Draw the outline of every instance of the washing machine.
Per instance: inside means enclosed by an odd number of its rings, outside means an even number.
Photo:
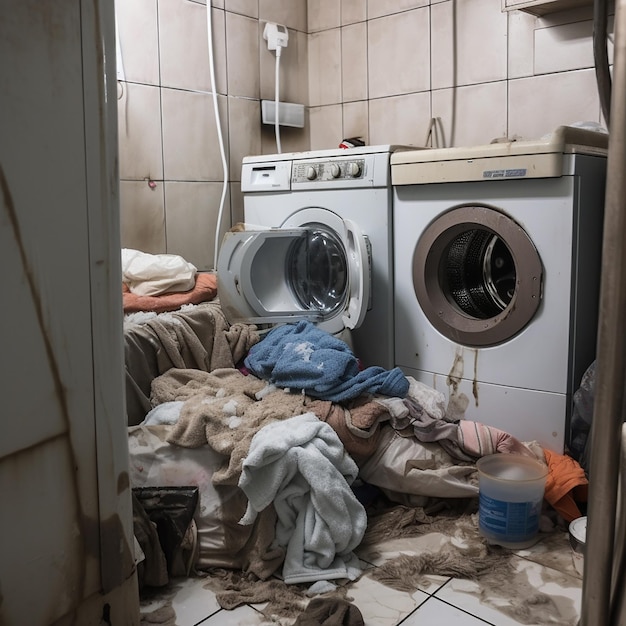
[[[307,320],[346,340],[365,367],[376,365],[391,369],[394,363],[392,244],[392,194],[390,180],[390,157],[400,146],[383,145],[320,151],[244,157],[241,181],[243,195],[245,231],[227,233],[220,247],[217,267],[219,299],[228,321],[270,325]]]
[[[391,164],[394,189],[395,362],[408,374],[445,394],[449,419],[471,419],[499,428],[524,441],[536,441],[544,447],[562,453],[567,445],[572,395],[595,356],[606,165],[607,134],[563,126],[541,140],[499,143],[480,146],[393,154]]]

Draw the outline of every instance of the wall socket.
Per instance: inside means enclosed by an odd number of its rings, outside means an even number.
[[[304,105],[292,103],[279,102],[279,125],[300,128],[304,128]],[[275,125],[275,100],[261,100],[262,124]]]

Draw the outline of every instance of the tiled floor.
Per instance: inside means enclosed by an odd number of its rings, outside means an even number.
[[[373,576],[377,568],[400,554],[411,555],[437,552],[450,543],[454,544],[457,539],[434,532],[426,535],[393,540],[356,550],[364,565],[364,574],[356,582],[346,582],[347,597],[362,613],[366,626],[415,626],[425,624],[429,626],[491,626],[540,625],[576,626],[580,610],[582,580],[574,567],[566,533],[559,532],[546,535],[532,548],[513,552],[503,551],[504,558],[511,566],[506,577],[490,571],[475,581],[444,576],[422,576],[416,590],[400,591],[375,580]],[[214,593],[207,588],[206,579],[196,577],[175,581],[165,590],[150,599],[141,599],[142,624],[157,623],[156,616],[152,622],[150,614],[161,606],[170,612],[170,620],[158,622],[170,626],[261,626],[275,623],[290,626],[296,619],[274,617],[273,622],[260,612],[265,606],[241,606],[231,611],[220,609]]]

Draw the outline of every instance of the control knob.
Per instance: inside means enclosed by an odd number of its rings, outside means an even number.
[[[347,164],[347,172],[349,176],[354,177],[358,177],[361,173],[361,165],[357,162],[351,162]]]
[[[305,171],[306,178],[309,180],[315,180],[317,177],[317,170],[312,166],[307,166],[306,170]]]
[[[341,170],[339,165],[333,162],[330,166],[330,173],[333,178],[338,178],[341,174]]]

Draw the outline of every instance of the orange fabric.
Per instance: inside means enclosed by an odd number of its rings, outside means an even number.
[[[198,304],[202,302],[213,300],[217,294],[217,278],[215,274],[209,273],[197,273],[194,289],[184,292],[173,292],[152,296],[141,296],[131,292],[126,284],[122,283],[124,313],[141,312],[141,311],[161,313],[161,312],[174,311],[186,304]]]
[[[588,481],[582,468],[576,460],[569,456],[559,454],[544,448],[544,456],[550,472],[547,477],[544,497],[563,518],[566,522],[570,522],[582,515],[576,502],[586,502],[588,493]]]

